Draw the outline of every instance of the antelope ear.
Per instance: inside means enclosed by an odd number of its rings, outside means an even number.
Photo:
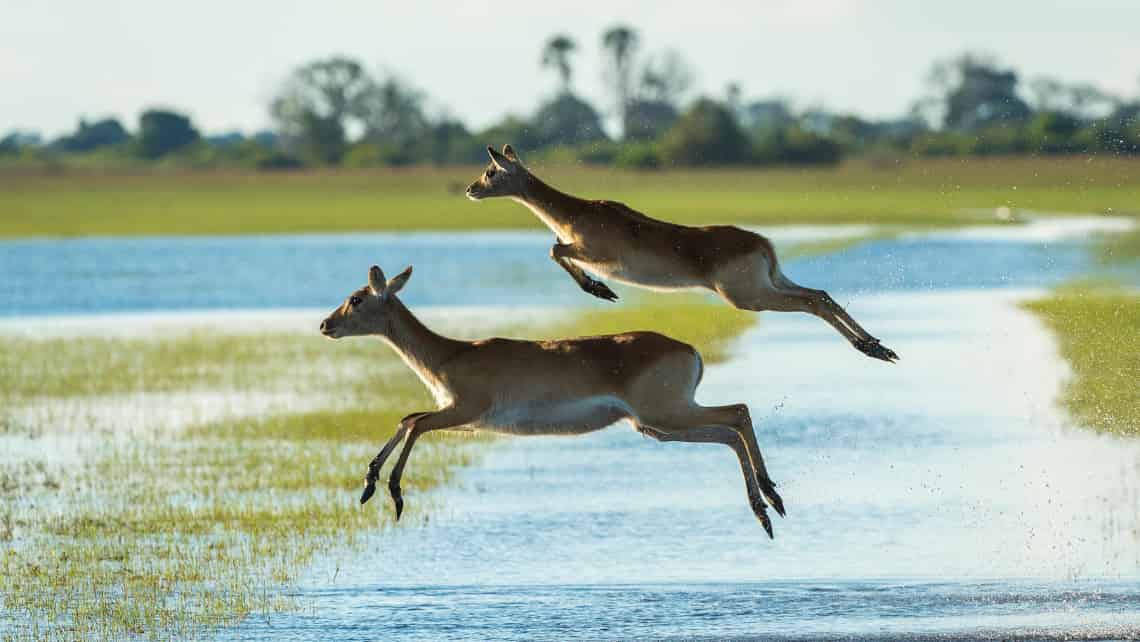
[[[486,149],[491,160],[499,169],[506,170],[511,165],[511,161],[506,157],[495,150],[490,145]]]
[[[502,153],[507,159],[513,163],[518,163],[519,159],[515,152],[510,144],[505,144],[503,147]]]
[[[390,296],[395,294],[400,291],[411,277],[413,269],[410,264],[405,270],[391,279],[387,283],[387,287],[385,291],[385,296]]]
[[[369,270],[368,279],[368,285],[372,294],[379,297],[384,294],[386,287],[385,277],[380,267],[374,264]]]

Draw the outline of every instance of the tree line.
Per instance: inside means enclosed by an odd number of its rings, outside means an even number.
[[[1087,84],[1071,84],[1041,76],[1024,83],[1017,72],[984,55],[964,54],[934,64],[925,91],[898,119],[875,119],[819,108],[796,109],[783,98],[745,99],[740,85],[731,84],[719,95],[691,95],[695,72],[676,49],[645,53],[638,32],[619,24],[601,34],[606,95],[600,108],[574,91],[576,41],[565,33],[552,36],[535,58],[558,79],[558,89],[527,115],[508,115],[485,130],[473,131],[443,110],[430,110],[426,95],[394,73],[371,73],[359,60],[338,56],[313,61],[294,70],[268,106],[275,127],[251,136],[235,133],[204,137],[186,115],[167,109],[144,110],[133,133],[116,118],[80,122],[75,132],[46,143],[33,133],[13,131],[0,140],[0,156],[43,160],[71,155],[98,160],[160,161],[192,166],[245,165],[268,169],[313,166],[367,167],[419,164],[466,164],[483,162],[485,144],[508,141],[535,157],[645,169],[667,166],[795,164],[831,164],[849,156],[950,156],[1087,153],[1140,155],[1140,97],[1117,97]]]

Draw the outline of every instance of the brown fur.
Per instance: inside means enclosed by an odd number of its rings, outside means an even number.
[[[699,354],[692,346],[651,331],[540,341],[494,338],[476,341],[461,341],[439,335],[425,326],[395,296],[411,275],[411,267],[388,282],[374,265],[367,286],[354,292],[321,323],[321,332],[330,338],[370,335],[381,337],[393,347],[436,396],[438,410],[409,414],[370,465],[361,502],[372,497],[381,467],[400,442],[406,439],[388,483],[399,517],[403,504],[399,481],[412,446],[421,434],[435,430],[482,430],[519,435],[584,434],[626,419],[644,434],[665,441],[715,442],[730,446],[739,456],[751,508],[771,536],[771,524],[766,514],[765,500],[782,515],[784,505],[767,473],[746,406],[742,404],[722,407],[702,407],[693,399],[704,369]]]
[[[898,356],[867,332],[824,291],[801,287],[783,274],[773,245],[766,237],[728,225],[692,227],[651,218],[621,203],[605,200],[584,200],[557,190],[530,173],[508,144],[501,154],[488,147],[491,162],[481,176],[467,188],[467,196],[473,200],[507,196],[527,206],[557,237],[551,256],[586,292],[603,299],[615,300],[619,297],[605,283],[590,274],[652,289],[702,288],[718,293],[727,303],[744,310],[802,311],[821,317],[863,354],[885,361],[895,361]]]

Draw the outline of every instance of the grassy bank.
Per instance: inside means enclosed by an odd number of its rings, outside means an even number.
[[[585,197],[620,200],[653,216],[684,223],[786,224],[869,223],[917,225],[949,225],[994,220],[968,211],[1007,207],[1049,211],[1129,213],[1140,209],[1140,161],[1106,158],[926,159],[884,165],[855,162],[829,169],[739,169],[636,172],[561,166],[531,168],[557,186]],[[479,168],[419,169],[290,173],[220,173],[113,175],[82,173],[54,175],[0,175],[0,237],[70,236],[83,235],[279,233],[539,227],[530,212],[505,200],[470,203],[461,194]]]
[[[363,535],[391,526],[392,509],[383,493],[364,509],[355,504],[366,465],[405,413],[433,407],[418,381],[378,340],[352,340],[333,343],[316,336],[288,334],[234,336],[201,330],[169,338],[83,338],[34,341],[0,336],[0,553],[0,639],[193,638],[246,617],[293,607],[282,592],[314,556],[349,549]],[[724,357],[724,344],[752,323],[755,316],[695,301],[674,306],[624,306],[588,312],[557,327],[514,329],[511,334],[585,334],[636,327],[652,328],[695,342],[712,362]],[[405,486],[411,498],[405,521],[415,522],[429,511],[422,491],[440,483],[479,451],[468,439],[432,435],[422,441],[408,467]],[[123,405],[175,410],[157,419],[115,414]],[[281,401],[269,410],[257,410],[249,400],[264,397]],[[209,419],[195,419],[194,406],[209,413]],[[232,412],[217,413],[217,405],[229,403]]]
[[[1077,422],[1098,431],[1126,435],[1140,435],[1140,356],[1140,294],[1116,286],[1087,283],[1077,283],[1058,289],[1047,298],[1026,304],[1027,308],[1040,316],[1058,337],[1063,355],[1071,365],[1075,375],[1065,391],[1064,403]]]
[[[1131,231],[1119,234],[1114,234],[1105,238],[1100,245],[1099,250],[1100,259],[1104,263],[1125,263],[1140,261],[1140,216],[1137,216],[1136,222]]]

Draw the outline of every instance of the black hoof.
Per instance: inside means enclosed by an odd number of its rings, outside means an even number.
[[[394,499],[395,507],[395,511],[396,515],[395,520],[398,522],[402,514],[404,503],[402,499],[398,497]]]
[[[366,486],[359,500],[361,505],[365,504],[372,497],[375,492],[375,483],[370,481],[366,485]]]
[[[863,339],[854,343],[854,347],[864,354],[870,357],[892,363],[899,360],[898,356],[895,352],[884,346],[876,339]]]
[[[600,281],[591,279],[582,284],[582,289],[586,292],[598,298],[610,301],[616,301],[619,297],[607,285]]]
[[[774,534],[772,524],[765,510],[757,513],[757,517],[765,531],[770,539],[774,539]]]
[[[786,513],[783,501],[779,494],[775,491],[774,484],[763,491],[766,499],[772,507],[782,518],[786,517]]]
[[[750,505],[756,517],[770,538],[774,538],[772,524],[767,512],[767,508],[762,498],[758,497],[750,497]]]

